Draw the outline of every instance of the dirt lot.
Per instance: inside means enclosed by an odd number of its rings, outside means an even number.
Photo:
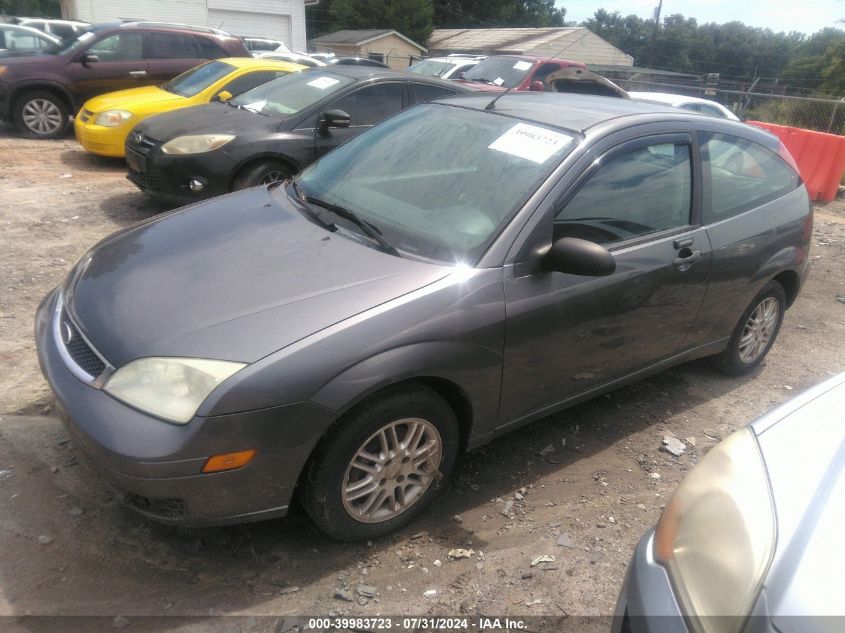
[[[71,139],[57,142],[25,141],[0,127],[0,615],[103,615],[116,628],[144,615],[178,614],[200,618],[216,615],[438,614],[545,615],[611,614],[629,556],[640,535],[657,520],[662,507],[688,468],[721,437],[794,394],[845,367],[845,299],[845,204],[835,203],[817,209],[811,278],[794,308],[788,313],[780,338],[762,369],[750,378],[730,379],[713,372],[703,361],[689,364],[529,426],[467,456],[436,508],[405,531],[373,543],[352,545],[327,541],[296,508],[287,519],[234,528],[182,531],[152,525],[127,512],[83,464],[55,415],[49,390],[37,366],[31,321],[38,302],[88,246],[117,229],[162,211],[126,182],[122,163],[88,156]],[[666,432],[694,440],[680,459],[658,450]],[[454,560],[447,555],[454,547],[472,550],[470,558]],[[375,598],[357,595],[360,584],[374,587]],[[553,555],[554,563],[529,566],[540,555]],[[335,595],[338,589],[351,590],[351,602]],[[561,533],[570,539],[573,547],[557,545]]]

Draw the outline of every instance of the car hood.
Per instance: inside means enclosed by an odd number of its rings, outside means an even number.
[[[123,109],[131,111],[135,109],[170,102],[184,101],[186,98],[164,90],[157,86],[146,86],[113,92],[95,97],[86,102],[84,107],[93,112],[101,112],[113,109]]]
[[[443,278],[452,269],[384,254],[321,228],[304,217],[282,190],[269,191],[266,187],[243,191],[179,210],[119,232],[93,247],[75,266],[64,288],[66,306],[85,337],[116,368],[135,358],[155,356],[193,357],[253,362],[322,329]]]
[[[246,133],[269,128],[277,128],[280,120],[222,103],[212,103],[182,109],[177,111],[164,113],[141,123],[136,129],[152,139],[164,142],[181,135],[207,133],[226,133],[233,134]]]
[[[775,626],[782,632],[806,633],[837,630],[838,622],[826,616],[845,615],[841,584],[832,579],[830,572],[845,567],[845,549],[841,545],[842,526],[845,522],[845,429],[842,425],[842,409],[845,404],[845,372],[802,394],[753,424],[770,479],[777,520],[777,543],[774,559],[766,581],[765,598]]]

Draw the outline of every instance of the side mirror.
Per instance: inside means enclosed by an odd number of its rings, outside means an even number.
[[[320,115],[319,122],[320,129],[325,132],[330,128],[349,128],[351,118],[349,114],[341,110],[335,109],[324,112]]]
[[[545,91],[545,86],[543,82],[539,80],[532,80],[530,87],[530,91],[534,91],[543,92]]]
[[[563,237],[556,241],[541,259],[542,266],[549,270],[563,273],[586,276],[606,276],[612,274],[616,268],[616,263],[612,254],[606,249],[598,244],[583,239],[568,237]]]
[[[82,65],[87,66],[91,63],[99,62],[99,58],[97,54],[88,52],[82,55],[80,59]]]
[[[229,91],[224,90],[214,96],[211,100],[213,102],[226,102],[230,100],[233,96]]]

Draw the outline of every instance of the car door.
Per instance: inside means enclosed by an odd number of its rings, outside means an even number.
[[[681,352],[704,299],[710,270],[711,252],[706,232],[700,225],[699,162],[690,132],[638,137],[581,159],[582,174],[565,191],[555,192],[542,221],[533,232],[514,266],[505,268],[507,328],[500,420],[501,427],[600,387]],[[575,237],[600,244],[614,254],[616,272],[606,277],[588,277],[541,270],[529,264],[531,253],[561,237]]]
[[[73,57],[66,68],[66,73],[75,96],[80,103],[94,96],[108,92],[150,84],[147,69],[147,63],[143,58],[143,32],[127,30],[109,34],[95,40],[88,46]]]
[[[405,83],[398,81],[385,81],[356,88],[340,96],[322,108],[322,112],[330,110],[341,110],[350,115],[350,124],[348,128],[321,128],[320,117],[318,114],[315,132],[315,150],[318,158],[338,146],[388,117],[402,110],[407,104],[405,93]]]
[[[154,84],[164,82],[199,64],[207,58],[205,54],[195,39],[189,34],[158,31],[151,31],[146,33],[145,42],[145,56],[148,62],[150,79]]]

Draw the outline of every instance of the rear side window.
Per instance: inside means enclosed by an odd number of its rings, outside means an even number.
[[[209,59],[218,59],[230,56],[229,53],[218,44],[209,38],[203,37],[197,37],[196,40],[202,52],[202,58]]]
[[[443,97],[452,95],[456,92],[445,87],[428,84],[418,83],[412,83],[414,95],[414,102],[418,104],[437,99]]]
[[[702,160],[702,164],[705,181],[703,218],[705,224],[717,222],[772,201],[796,189],[800,184],[800,176],[782,159],[774,152],[756,143],[736,136],[706,132],[699,132]]]
[[[148,34],[148,59],[200,59],[205,57],[200,51],[193,37],[189,35],[185,35],[176,33],[168,33],[152,32]]]
[[[554,221],[554,240],[564,237],[575,237],[601,244],[611,244],[663,231],[688,225],[691,211],[691,157],[690,145],[686,143],[658,143],[613,156],[602,163],[564,207],[557,212]]]

